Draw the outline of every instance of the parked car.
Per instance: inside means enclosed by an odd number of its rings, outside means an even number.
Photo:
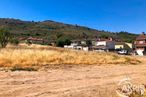
[[[118,54],[124,55],[128,55],[128,50],[122,50],[118,51]]]

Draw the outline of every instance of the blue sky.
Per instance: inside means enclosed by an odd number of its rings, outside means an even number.
[[[126,31],[134,33],[141,33],[142,31],[146,31],[146,0],[1,0],[0,5],[0,18],[15,18],[25,20],[31,20],[38,21],[47,20],[51,20],[72,24],[77,24],[101,30],[115,31],[113,32],[120,31]]]

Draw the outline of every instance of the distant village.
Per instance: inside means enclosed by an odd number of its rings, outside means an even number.
[[[146,55],[146,34],[143,32],[136,38],[134,43],[120,42],[117,41],[110,37],[105,39],[106,38],[100,38],[92,40],[90,40],[90,42],[85,39],[84,40],[80,39],[82,40],[72,40],[72,43],[69,45],[64,45],[64,48],[79,50],[87,51],[91,51],[106,52],[113,52],[124,55],[137,55],[142,56]],[[19,39],[22,40],[29,40],[29,42],[34,43],[32,42],[36,43],[36,42],[41,44],[45,42],[45,40],[36,38],[28,37],[30,38],[24,39]],[[51,44],[54,46],[55,46],[55,44]]]
[[[87,44],[85,40],[76,40],[71,43],[71,45],[65,45],[64,48],[76,49],[78,50],[91,51],[89,50],[103,52],[103,51],[106,52],[115,52],[119,54],[128,55],[138,55],[142,56],[146,55],[146,35],[143,31],[140,36],[139,34],[139,36],[136,39],[134,43],[121,42],[117,42],[111,38],[106,39],[102,38],[100,38],[96,40],[92,40],[91,43],[92,41],[91,45],[86,46],[88,45]]]

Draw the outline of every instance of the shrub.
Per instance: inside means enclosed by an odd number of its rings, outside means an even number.
[[[11,35],[9,31],[7,29],[1,28],[0,31],[0,44],[2,48],[5,48],[8,43],[10,40]]]
[[[19,40],[15,38],[11,39],[10,43],[16,45],[20,44],[19,43]]]

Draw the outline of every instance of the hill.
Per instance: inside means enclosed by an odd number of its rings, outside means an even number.
[[[86,27],[77,25],[66,24],[49,20],[36,22],[34,21],[24,21],[17,19],[4,18],[0,18],[0,27],[5,27],[17,38],[25,38],[30,37],[41,38],[47,41],[47,43],[54,42],[60,37],[66,37],[72,40],[78,39],[82,39],[86,38],[91,39],[95,39],[99,37],[105,38],[110,37],[114,37],[112,38],[119,40],[117,41],[133,42],[137,36],[138,35],[126,32],[119,32],[113,33],[115,32],[110,32],[102,30],[102,31]]]

